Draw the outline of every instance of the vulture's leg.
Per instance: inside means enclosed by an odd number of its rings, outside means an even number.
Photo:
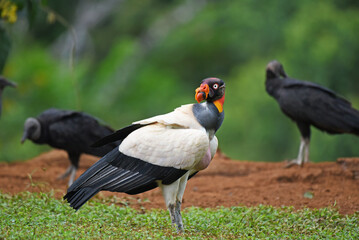
[[[68,183],[68,186],[71,186],[74,181],[78,167],[79,160],[80,154],[76,153],[68,152],[68,156],[71,163],[71,164],[65,172],[65,173],[57,178],[58,179],[62,180],[63,179],[70,175]]]
[[[77,169],[75,166],[72,166],[72,168],[70,176],[68,183],[68,187],[70,187],[74,181],[76,175]]]
[[[309,156],[309,152],[310,140],[311,139],[307,138],[305,139],[304,140],[305,144],[304,149],[304,163],[306,163],[310,162]]]
[[[178,227],[177,223],[178,221],[176,211],[176,198],[179,187],[180,179],[178,179],[178,180],[168,185],[164,185],[160,184],[165,201],[167,207],[170,214],[172,225],[176,225],[177,230],[179,230]]]
[[[63,180],[64,179],[70,175],[68,183],[68,186],[71,186],[73,182],[76,175],[77,169],[74,165],[70,165],[67,169],[64,174],[60,175],[57,179],[59,180]]]
[[[65,173],[64,173],[56,178],[58,179],[56,180],[62,180],[68,176],[69,176],[72,170],[73,166],[74,165],[70,165],[66,170]]]
[[[182,200],[186,186],[189,174],[189,172],[188,172],[183,176],[182,176],[179,183],[179,187],[178,192],[176,198],[176,205],[175,210],[177,223],[176,221],[178,233],[179,232],[183,232],[184,228],[183,227],[183,223],[181,213],[181,206]]]
[[[298,165],[302,166],[304,162],[304,155],[303,155],[305,148],[305,141],[302,137],[300,144],[298,155],[298,157],[297,158],[290,161],[289,161],[285,167],[288,168],[294,165]]]
[[[177,227],[177,231],[180,233],[182,233],[184,229],[183,227],[183,223],[181,213],[181,206],[182,202],[177,200],[176,202],[175,209],[176,218],[177,222],[176,223]]]
[[[297,159],[295,159],[289,162],[286,166],[286,168],[290,167],[294,165],[298,165],[303,166],[304,163],[308,161],[309,161],[309,144],[311,132],[310,129],[310,125],[306,123],[302,122],[297,122],[297,125],[302,137],[301,136],[301,141],[298,155]]]

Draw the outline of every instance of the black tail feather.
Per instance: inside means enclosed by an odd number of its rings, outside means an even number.
[[[98,190],[100,189],[88,188],[82,188],[76,191],[68,192],[64,197],[65,201],[66,199],[69,204],[70,202],[70,206],[76,210],[77,210],[91,198],[100,191]]]

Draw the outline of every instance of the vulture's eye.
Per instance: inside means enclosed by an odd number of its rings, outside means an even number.
[[[216,82],[213,86],[213,89],[217,90],[218,88],[218,84]]]

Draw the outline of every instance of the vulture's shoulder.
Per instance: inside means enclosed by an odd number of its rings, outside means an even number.
[[[132,124],[142,124],[140,125],[149,124],[153,124],[157,123],[177,128],[179,128],[203,129],[203,128],[197,120],[193,113],[193,108],[194,104],[188,104],[184,105],[181,105],[183,106],[177,108],[173,111],[169,113],[153,117],[135,122]]]
[[[329,89],[318,84],[313,83],[308,81],[302,81],[294,79],[288,78],[287,78],[283,87],[285,89],[296,91],[303,90],[310,91],[310,94],[323,94],[329,97],[334,98],[342,103],[347,105],[351,105],[351,103],[347,100],[336,93],[330,89]]]
[[[81,113],[75,111],[65,110],[55,109],[54,107],[43,112],[37,117],[40,121],[50,123],[61,121],[69,118],[81,116]]]

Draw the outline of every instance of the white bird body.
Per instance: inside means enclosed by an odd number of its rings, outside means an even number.
[[[138,158],[155,165],[166,167],[171,167],[188,170],[192,169],[203,157],[209,147],[209,139],[205,132],[197,129],[172,128],[168,128],[168,125],[158,124],[153,124],[139,129],[133,132],[125,139],[123,141],[119,147],[119,151],[128,156]]]
[[[209,150],[211,153],[211,160],[218,147],[218,140],[212,138],[213,143],[211,144],[212,148],[210,148],[210,137],[205,128],[196,121],[192,110],[194,104],[188,104],[182,106],[167,114],[157,116],[147,119],[135,122],[132,124],[150,124],[129,134],[119,146],[119,151],[129,156],[141,159],[153,164],[166,167],[173,167],[179,169],[191,170],[200,165],[201,161]],[[208,158],[204,159],[208,162],[207,166],[209,165]],[[202,168],[196,171],[204,169]]]

